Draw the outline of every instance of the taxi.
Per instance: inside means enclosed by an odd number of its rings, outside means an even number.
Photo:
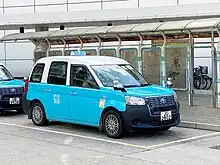
[[[54,56],[39,59],[34,66],[26,83],[23,98],[23,109],[28,115],[28,119],[31,119],[34,124],[38,126],[48,125],[49,121],[56,121],[83,125],[97,127],[100,131],[104,131],[109,138],[120,138],[127,131],[132,131],[139,128],[152,129],[167,130],[174,126],[178,125],[180,121],[179,103],[176,94],[173,89],[152,84],[146,79],[132,66],[124,60],[116,57],[100,56]]]
[[[0,64],[0,113],[3,113],[8,110],[17,110],[18,113],[23,113],[22,104],[22,98],[24,90],[24,85],[25,85],[24,81],[15,79],[9,71],[4,65]]]

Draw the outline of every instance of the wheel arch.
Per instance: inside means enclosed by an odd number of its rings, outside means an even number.
[[[120,111],[116,108],[112,106],[107,106],[109,107],[104,108],[101,114],[99,121],[99,129],[102,133],[103,129],[103,121],[105,114],[109,111],[113,111],[117,112],[121,117]]]
[[[38,99],[34,99],[30,102],[29,107],[30,113],[29,114],[33,113],[30,111],[32,111],[31,107],[33,104],[34,103],[38,103],[42,105],[44,107],[42,102]],[[32,119],[31,114],[30,117],[29,115],[30,119]],[[45,113],[46,113],[46,112],[45,111]]]

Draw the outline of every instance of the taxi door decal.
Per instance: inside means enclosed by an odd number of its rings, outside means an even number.
[[[99,104],[99,108],[104,108],[105,106],[105,99],[100,99]]]

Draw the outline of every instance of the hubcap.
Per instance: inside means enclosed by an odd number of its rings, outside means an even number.
[[[114,115],[108,115],[105,120],[105,128],[108,133],[108,134],[113,135],[117,134],[117,133],[119,129],[119,122],[116,116]]]
[[[33,109],[33,118],[35,122],[39,124],[43,119],[43,112],[41,107],[37,106],[36,105]]]

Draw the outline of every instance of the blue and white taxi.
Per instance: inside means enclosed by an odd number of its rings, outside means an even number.
[[[12,75],[6,68],[4,65],[0,64],[0,111],[1,113],[6,111],[9,110],[16,110],[20,113],[24,112],[23,111],[22,106],[22,97],[24,90],[24,81],[18,80],[15,79]]]
[[[56,56],[52,57],[46,57],[39,60],[35,64],[28,80],[25,85],[25,91],[23,99],[23,109],[28,115],[28,119],[31,119],[35,125],[40,126],[47,125],[50,120],[97,127],[106,133],[109,138],[118,138],[122,136],[125,131],[132,131],[139,128],[150,128],[163,130],[167,130],[172,127],[178,125],[180,121],[179,103],[175,93],[172,89],[152,84],[147,80],[133,67],[129,63],[122,59],[114,57],[100,56]]]

